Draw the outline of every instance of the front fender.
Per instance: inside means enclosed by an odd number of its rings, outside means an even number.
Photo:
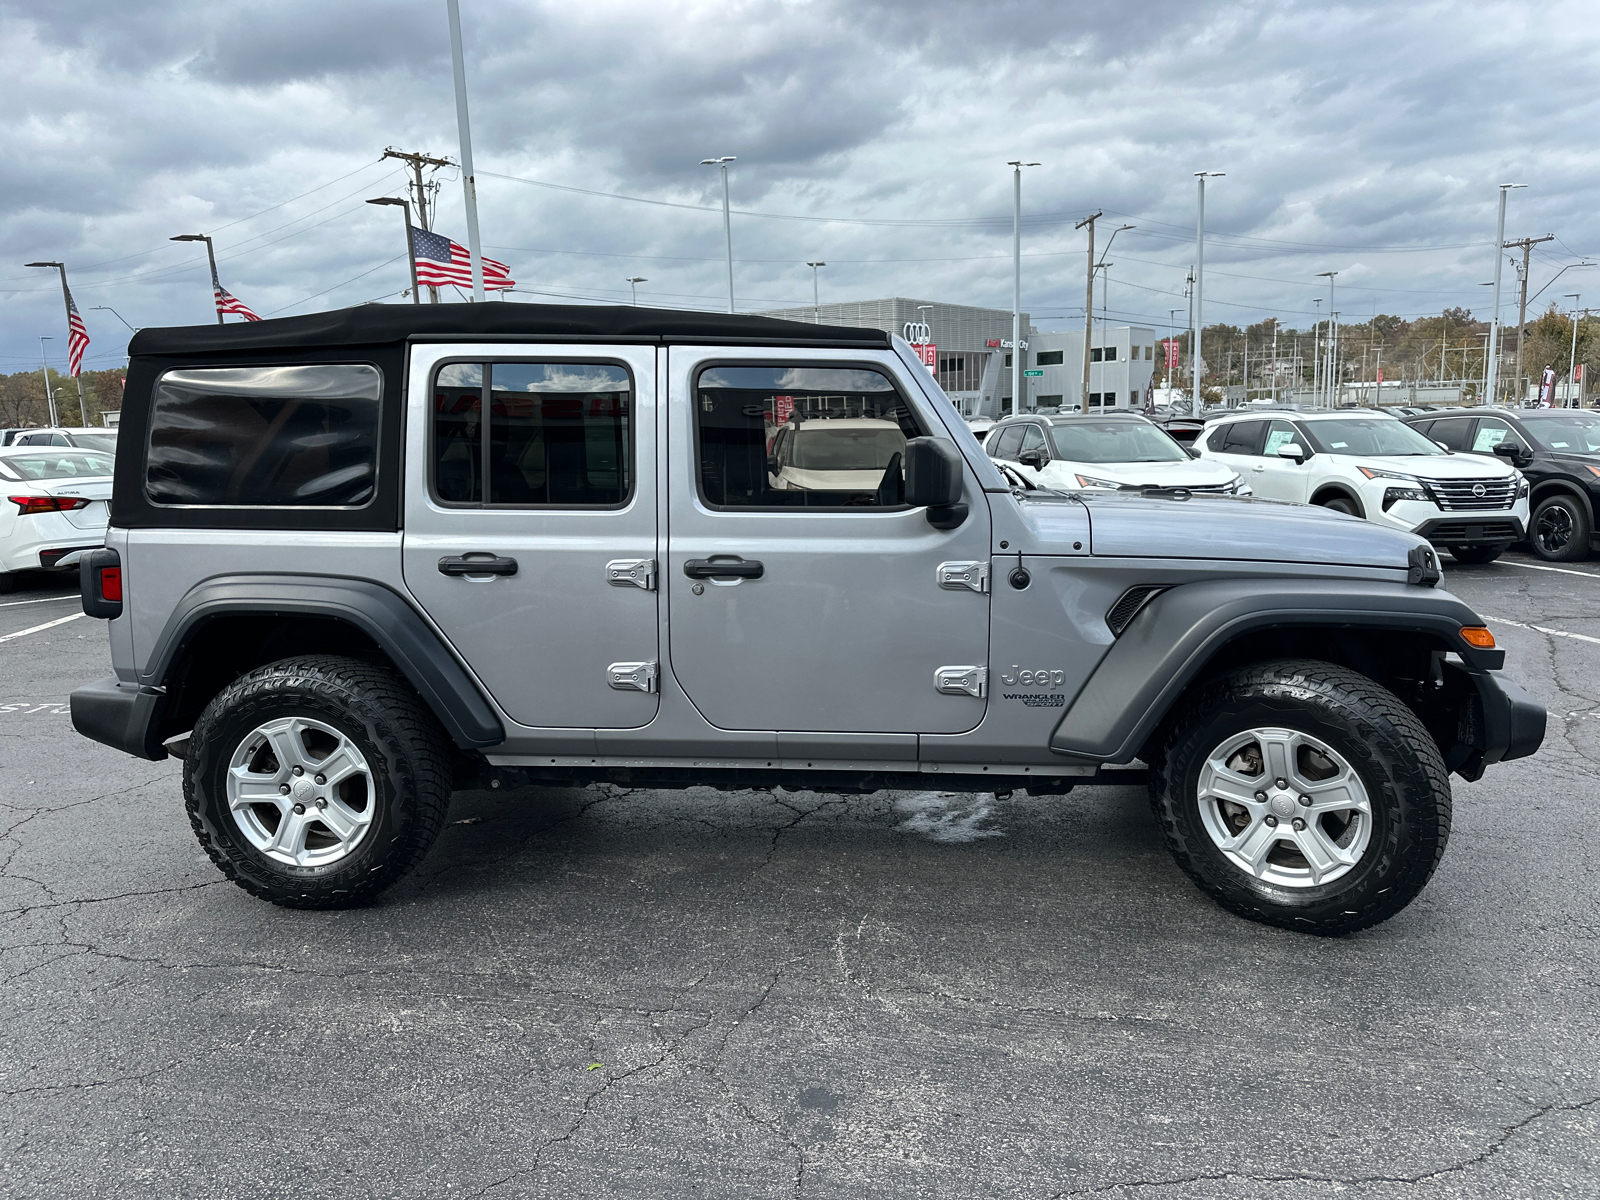
[[[1475,649],[1460,638],[1461,627],[1483,625],[1482,619],[1454,595],[1427,587],[1372,581],[1325,579],[1293,580],[1252,578],[1200,582],[1173,587],[1146,603],[1124,629],[1064,713],[1049,741],[1052,752],[1116,764],[1131,761],[1182,693],[1226,644],[1243,634],[1270,628],[1307,627],[1334,630],[1388,630],[1432,635],[1476,673],[1501,668],[1504,651]]]

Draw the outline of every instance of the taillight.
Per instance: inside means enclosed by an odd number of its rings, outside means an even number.
[[[119,567],[100,568],[100,595],[104,600],[118,602],[122,601],[122,587]]]
[[[84,613],[88,616],[103,619],[115,619],[121,615],[123,603],[123,591],[120,567],[120,556],[116,550],[102,547],[89,552],[80,561],[80,588]]]
[[[18,505],[20,515],[26,515],[75,510],[87,507],[92,502],[84,498],[44,496],[20,496],[14,495],[7,497],[9,501]]]

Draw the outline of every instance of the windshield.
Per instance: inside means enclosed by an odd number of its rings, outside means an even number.
[[[1524,419],[1524,424],[1530,436],[1547,450],[1568,453],[1600,453],[1600,414],[1570,412]]]
[[[73,450],[61,450],[45,453],[8,456],[0,460],[0,467],[10,478],[20,480],[51,480],[73,478],[104,477],[113,475],[114,459],[112,455],[95,451]]]
[[[1447,453],[1416,430],[1394,418],[1384,417],[1353,417],[1309,422],[1307,426],[1311,437],[1318,443],[1317,448],[1327,453],[1373,456],[1435,456]]]
[[[825,422],[804,425],[796,432],[793,465],[798,469],[820,471],[884,471],[895,454],[904,452],[905,437],[897,428],[828,428]]]
[[[1190,456],[1173,439],[1160,429],[1142,422],[1119,420],[1109,421],[1075,420],[1051,426],[1051,439],[1056,456],[1074,462],[1099,464],[1160,462],[1186,460]]]

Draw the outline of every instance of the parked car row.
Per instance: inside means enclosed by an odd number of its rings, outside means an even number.
[[[114,455],[103,450],[45,447],[0,448],[0,589],[0,593],[12,590],[21,572],[40,570],[71,570],[76,574],[80,552],[96,549],[104,544],[111,495]]]
[[[107,428],[56,427],[0,427],[0,447],[54,446],[59,447],[73,447],[107,451],[115,451],[117,430]]]
[[[1205,420],[1176,416],[1151,420],[1133,412],[1054,415],[1026,412],[987,424],[980,437],[988,453],[1026,486],[1072,491],[1166,488],[1315,505],[1423,536],[1462,563],[1487,563],[1521,541],[1546,561],[1572,561],[1600,548],[1600,415],[1579,410],[1422,409],[1402,419],[1391,412],[1359,409],[1315,410],[1258,406],[1218,413]]]

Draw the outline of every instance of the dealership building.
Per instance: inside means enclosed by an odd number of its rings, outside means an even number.
[[[867,301],[769,310],[759,315],[823,324],[880,329],[915,342],[921,334],[936,347],[938,382],[964,415],[997,417],[1012,410],[1012,313],[1006,310],[897,297]],[[1088,409],[1137,407],[1142,404],[1155,367],[1155,334],[1151,328],[1097,325],[1091,353]],[[1029,314],[1022,313],[1025,347],[1022,410],[1052,406],[1069,409],[1082,406],[1082,330],[1042,333],[1031,327]]]

